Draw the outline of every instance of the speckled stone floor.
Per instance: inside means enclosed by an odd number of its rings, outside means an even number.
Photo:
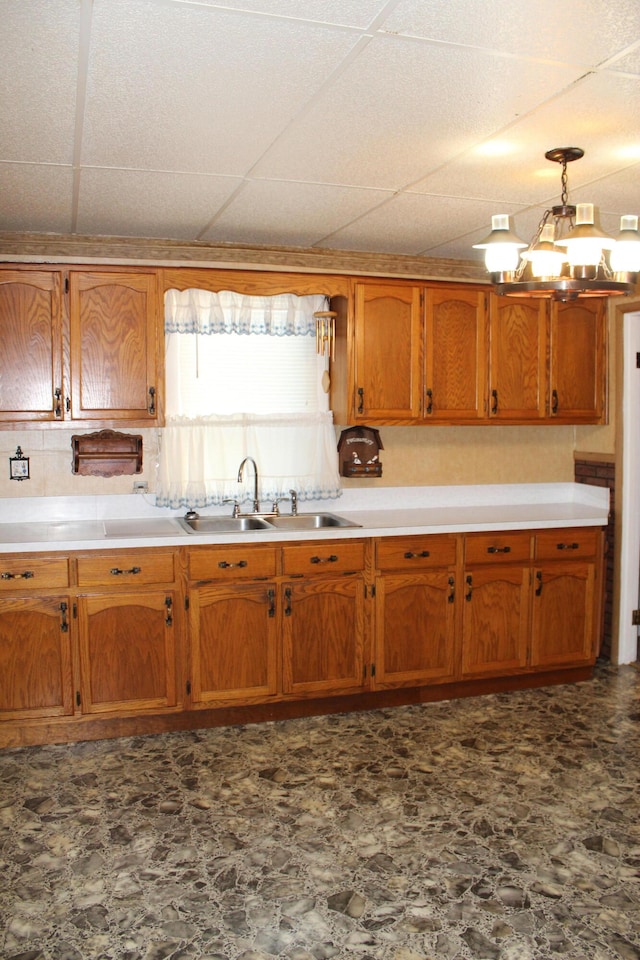
[[[640,950],[640,669],[601,667],[589,683],[406,708],[178,734],[0,752],[0,957],[4,960],[247,960],[349,958],[356,960],[540,960],[557,956],[574,960],[639,960]]]

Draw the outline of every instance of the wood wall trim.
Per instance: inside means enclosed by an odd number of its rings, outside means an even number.
[[[446,280],[462,282],[486,283],[487,277],[483,264],[477,261],[311,248],[226,244],[136,238],[0,233],[0,261],[39,263],[134,263],[139,266],[168,266],[182,264],[199,267],[237,269],[260,269],[274,271],[333,273],[366,276],[409,277],[424,280]]]

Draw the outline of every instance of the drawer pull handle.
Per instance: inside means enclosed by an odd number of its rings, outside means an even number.
[[[111,575],[117,576],[122,575],[134,575],[138,574],[142,572],[141,567],[135,566],[127,570],[122,569],[115,567],[110,570]]]
[[[469,602],[472,598],[473,588],[472,579],[472,575],[467,575],[466,580],[467,587],[467,591],[465,594],[465,601]]]
[[[364,388],[360,387],[357,390],[358,398],[359,398],[358,402],[357,411],[361,415],[364,411]]]
[[[430,416],[433,412],[433,392],[430,388],[426,390],[426,400],[427,400],[425,408],[425,413]]]
[[[2,580],[23,579],[30,579],[34,577],[34,572],[28,570],[21,573],[2,572],[1,577]]]
[[[535,592],[535,596],[540,596],[542,592],[543,586],[542,571],[538,570],[536,573],[536,577],[537,585]]]
[[[579,543],[574,542],[572,543],[558,543],[555,547],[559,550],[574,550],[579,549]]]
[[[487,553],[491,554],[502,553],[506,554],[511,552],[510,546],[499,547],[491,546],[487,548]]]
[[[411,552],[409,551],[404,553],[404,559],[422,558],[426,558],[430,556],[430,552],[428,550],[424,550],[420,552]]]
[[[338,561],[338,555],[331,555],[329,557],[323,558],[316,556],[310,558],[310,562],[314,564],[327,563],[332,563]]]
[[[234,567],[243,568],[249,564],[246,560],[242,560],[236,563],[224,561],[220,561],[218,564],[219,568],[225,569],[230,568],[236,568]]]
[[[451,575],[448,579],[449,588],[449,594],[447,599],[450,604],[455,602],[455,579]]]

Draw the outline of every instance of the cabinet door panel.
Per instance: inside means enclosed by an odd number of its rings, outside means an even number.
[[[486,294],[482,291],[468,290],[426,289],[425,359],[425,387],[427,398],[425,413],[426,419],[451,421],[474,420],[485,416],[486,394],[487,323],[486,316]]]
[[[192,685],[192,702],[196,705],[211,705],[232,701],[254,702],[273,696],[277,691],[277,625],[275,584],[245,584],[232,585],[208,585],[193,589],[190,595],[189,623],[190,627]]]
[[[412,574],[389,574],[376,579],[376,634],[375,687],[417,686],[424,682],[442,681],[453,678],[455,670],[455,581],[452,569]]]
[[[408,420],[420,417],[421,384],[421,335],[422,325],[419,287],[406,284],[371,284],[357,283],[355,287],[356,394],[355,401],[355,419],[370,421],[399,419]]]
[[[550,416],[566,422],[602,422],[606,414],[606,356],[605,337],[606,313],[604,305],[599,299],[552,305],[550,347]]]
[[[63,417],[62,386],[61,274],[55,272],[2,270],[0,276],[0,421],[48,421]],[[60,397],[54,396],[57,389]]]
[[[82,597],[78,598],[82,685],[81,692],[83,713],[159,709],[176,705],[176,654],[173,622],[174,594],[156,593],[128,593]]]
[[[155,420],[157,416],[157,394],[158,380],[156,366],[157,334],[156,280],[154,273],[88,273],[71,271],[70,276],[71,365],[72,394],[71,413],[72,419],[112,419]]]
[[[486,674],[499,675],[524,668],[527,664],[529,627],[529,593],[530,571],[528,567],[502,565],[497,568],[474,568],[465,570],[463,621],[463,674],[467,676]]]
[[[0,720],[7,719],[63,716],[73,714],[71,656],[69,622],[70,601],[68,597],[36,598],[0,598]]]
[[[566,563],[551,563],[536,567],[534,581],[532,653],[531,665],[535,667],[549,667],[593,662],[595,655],[594,617],[595,563],[566,561]]]
[[[532,300],[492,295],[490,305],[490,389],[489,414],[493,419],[500,420],[535,421],[545,416],[546,405],[546,354],[547,306],[543,300]]]
[[[291,581],[283,586],[283,689],[285,693],[300,694],[314,693],[327,695],[362,689],[364,684],[364,585],[361,577],[326,580]]]

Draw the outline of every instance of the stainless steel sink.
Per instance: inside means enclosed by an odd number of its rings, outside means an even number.
[[[361,526],[335,514],[324,512],[320,513],[304,513],[280,515],[270,514],[261,515],[257,514],[243,515],[237,517],[227,516],[202,516],[177,518],[180,524],[189,534],[218,534],[261,531],[278,529],[287,530],[311,530],[315,529],[357,527]]]
[[[300,513],[296,515],[289,515],[291,514],[269,517],[269,523],[279,529],[301,530],[318,529],[330,527],[343,528],[360,526],[338,515],[330,513]]]
[[[269,523],[261,517],[255,516],[230,517],[224,516],[204,516],[192,518],[179,518],[179,522],[188,533],[195,534],[205,534],[228,533],[247,532],[259,530],[272,529]]]

